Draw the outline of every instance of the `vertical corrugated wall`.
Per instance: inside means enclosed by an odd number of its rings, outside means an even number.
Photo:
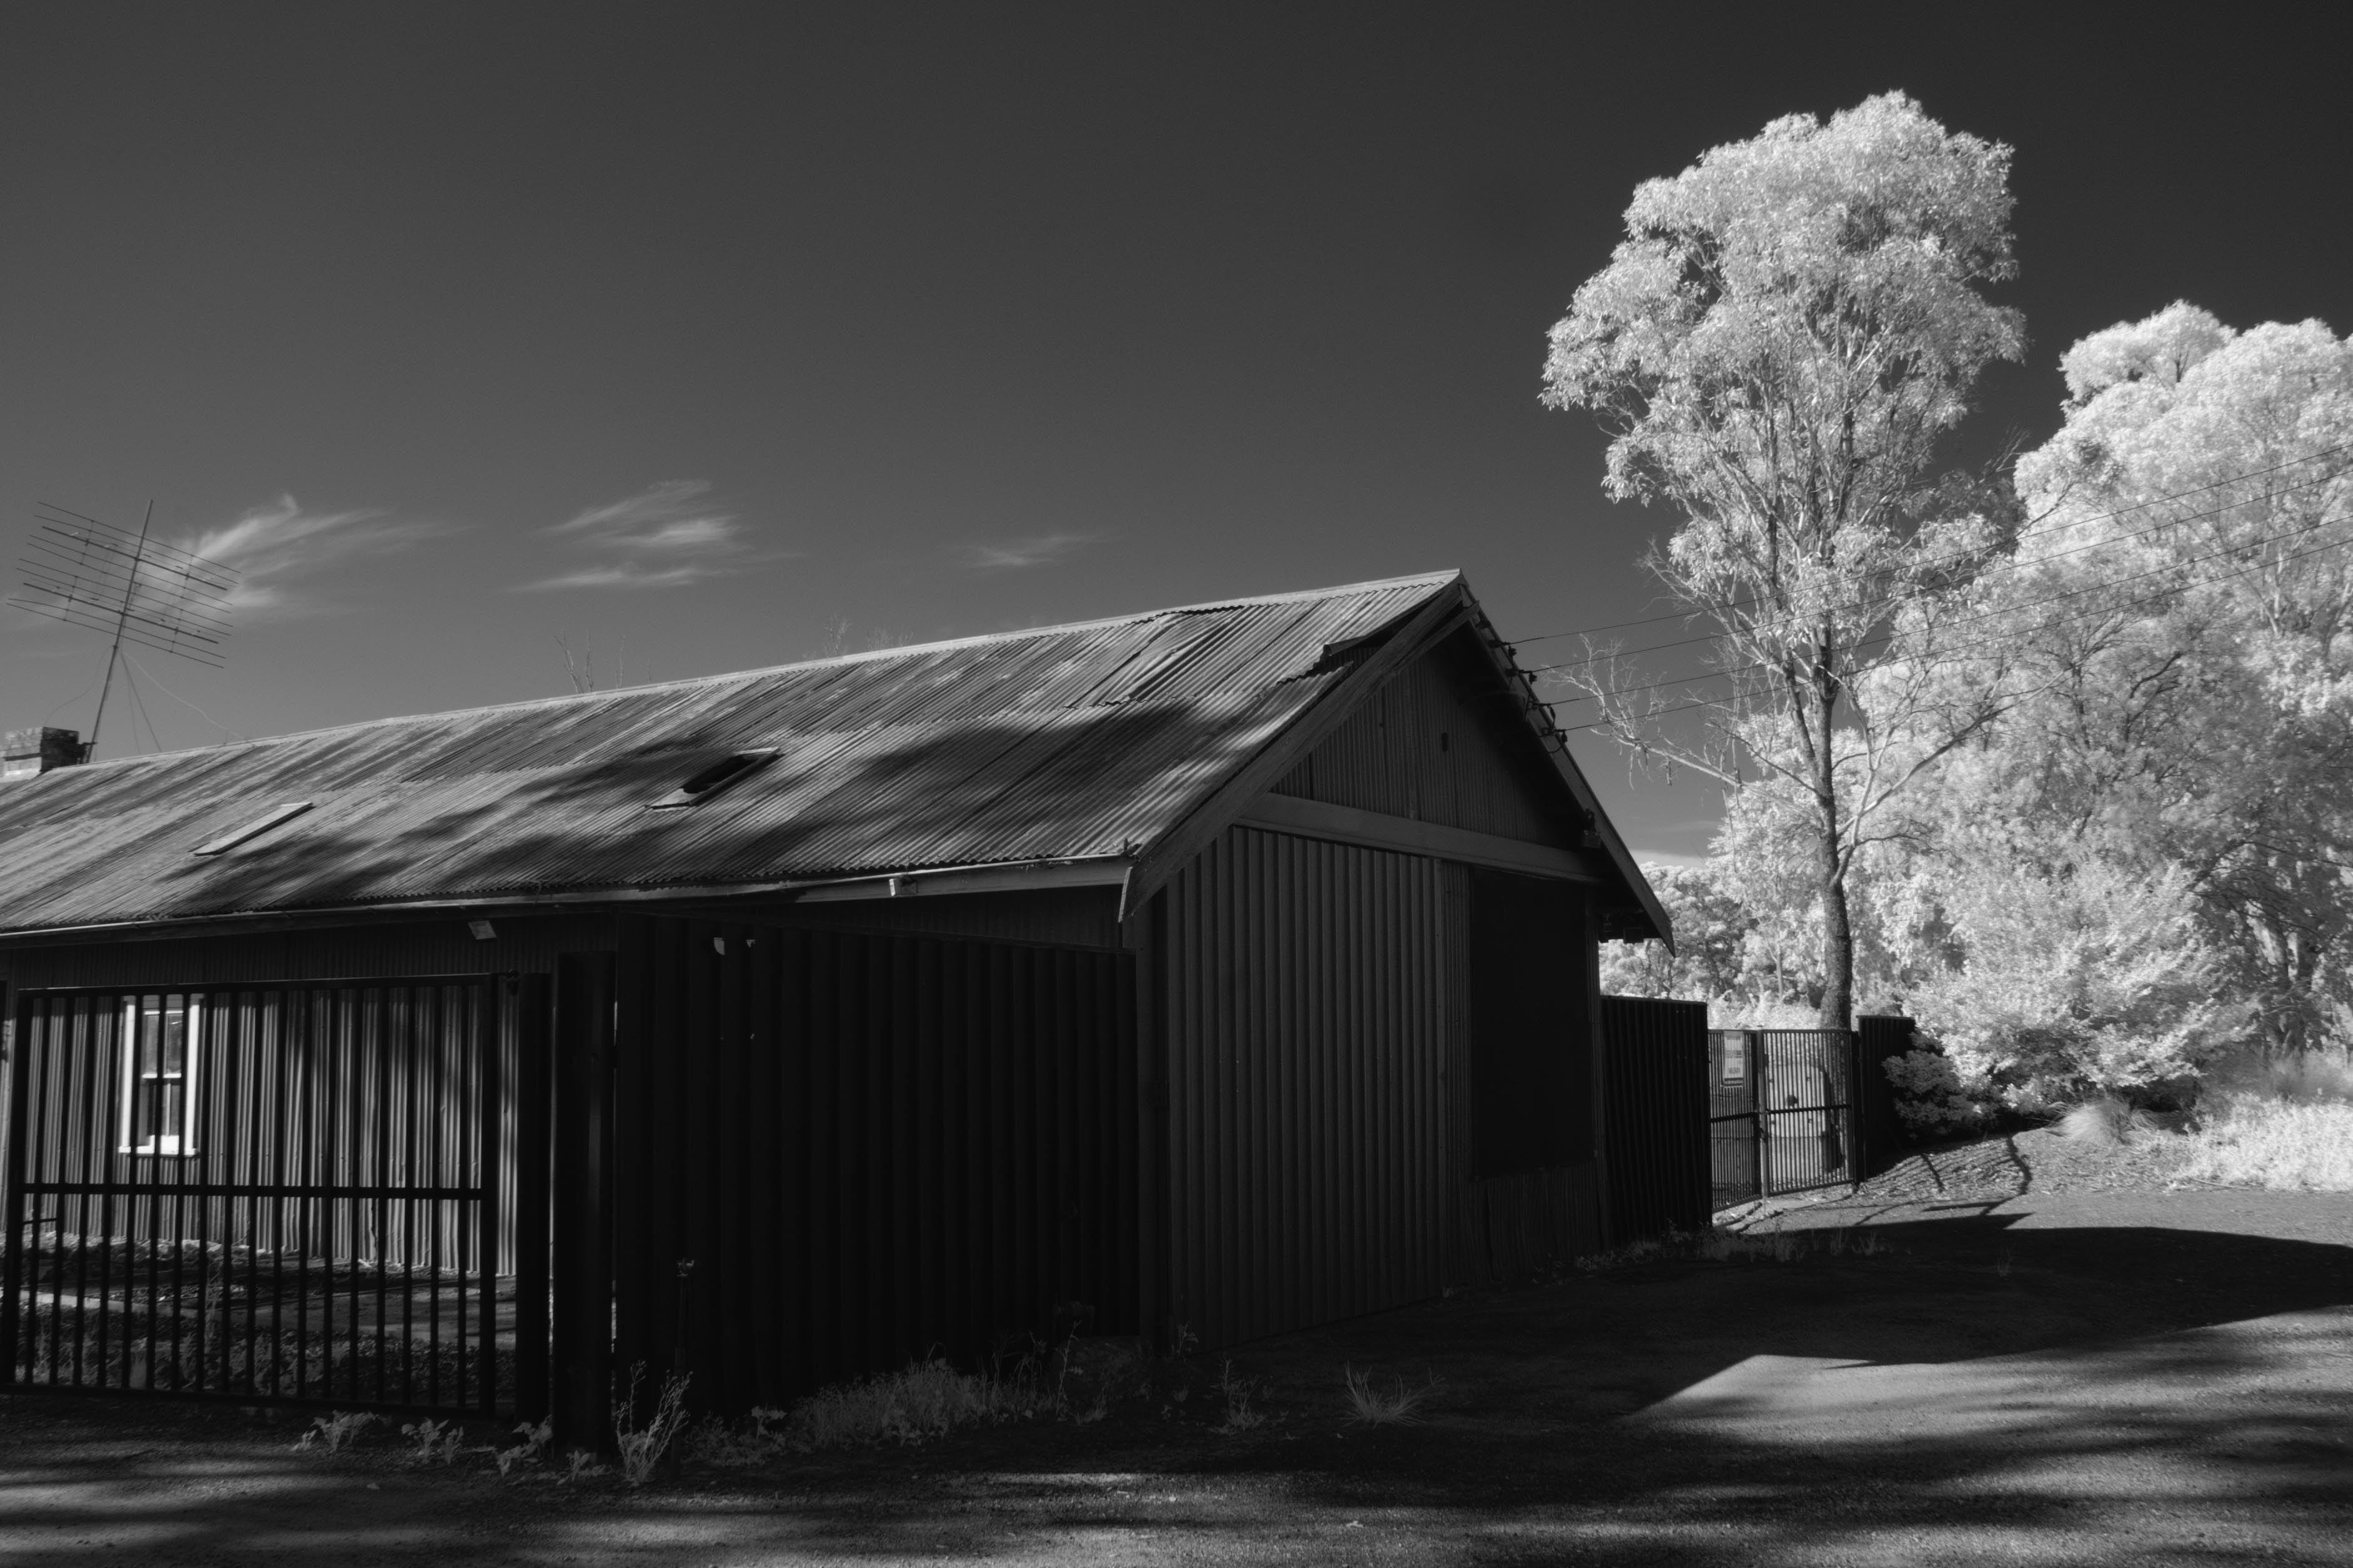
[[[1671,1230],[1697,1231],[1707,1228],[1710,1215],[1710,1051],[1705,1003],[1611,995],[1602,997],[1602,1036],[1607,1057],[1606,1146],[1609,1150],[1613,1238],[1620,1245],[1658,1237]]]
[[[1449,998],[1443,868],[1428,858],[1239,827],[1227,832],[1166,887],[1168,1316],[1210,1346],[1229,1343],[1436,1296],[1443,1287],[1446,1232]]]
[[[1449,912],[1462,1002],[1453,1021],[1459,1131],[1451,1146],[1454,1179],[1448,1284],[1474,1285],[1517,1280],[1604,1246],[1595,1136],[1593,1017],[1586,1000],[1596,953],[1585,929],[1586,894],[1575,887],[1472,868],[1451,867]]]
[[[624,920],[618,962],[613,1213],[617,1367],[687,1368],[696,1407],[733,1412],[938,1352],[970,1363],[1078,1326],[1098,1334],[1138,1331],[1134,957],[1131,953],[648,917]]]

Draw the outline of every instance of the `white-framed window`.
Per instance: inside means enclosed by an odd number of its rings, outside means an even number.
[[[120,1125],[120,1152],[137,1155],[191,1156],[197,1153],[197,1090],[201,1047],[202,1001],[177,994],[126,998],[122,1024],[122,1088]]]

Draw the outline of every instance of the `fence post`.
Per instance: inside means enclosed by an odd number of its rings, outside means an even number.
[[[609,1209],[615,959],[609,952],[560,953],[555,985],[555,1096],[552,1338],[555,1374],[552,1415],[559,1446],[607,1447],[612,1351],[613,1267]]]
[[[517,1082],[513,1085],[516,1184],[513,1194],[516,1283],[514,1377],[518,1419],[535,1424],[550,1414],[549,1266],[550,1244],[549,1047],[551,998],[547,974],[523,974],[517,983]]]
[[[0,1224],[5,1224],[5,1235],[0,1235],[0,1384],[13,1384],[16,1380],[20,1328],[19,1308],[21,1261],[25,1249],[23,1174],[26,1112],[21,1063],[29,1051],[30,998],[20,998],[13,1010],[6,1013],[5,1061],[0,1061],[0,1087],[6,1092],[5,1137],[5,1170],[0,1170]],[[0,983],[0,1005],[5,1005],[7,987]]]
[[[1748,1083],[1751,1116],[1754,1129],[1753,1145],[1758,1202],[1770,1195],[1770,1135],[1766,1110],[1765,1080],[1770,1067],[1766,1055],[1766,1036],[1763,1030],[1748,1030],[1745,1032],[1745,1046],[1748,1058]]]

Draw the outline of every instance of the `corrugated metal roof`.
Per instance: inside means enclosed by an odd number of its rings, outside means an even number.
[[[1391,626],[1460,582],[1451,573],[1127,616],[642,688],[364,724],[201,751],[65,768],[0,789],[0,931],[25,931],[365,904],[748,884],[943,867],[1116,855],[1149,846],[1345,676],[1352,661],[1323,657],[1327,645]],[[700,805],[673,812],[647,806],[729,752],[775,747],[777,760]],[[312,809],[228,853],[199,858],[195,848],[292,800]]]

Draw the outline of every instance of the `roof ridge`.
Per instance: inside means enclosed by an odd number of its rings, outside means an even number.
[[[452,720],[495,712],[517,712],[571,704],[585,706],[619,697],[752,679],[797,670],[872,662],[1019,639],[1138,623],[1155,618],[1262,605],[1308,601],[1418,584],[1437,588],[1462,580],[1460,569],[1444,570],[1306,590],[1231,597],[1075,622],[1067,622],[786,663],[631,686],[409,714],[393,715],[208,746],[111,759],[82,765],[95,769],[158,762],[167,759],[232,752],[250,748],[368,731],[428,720]]]

